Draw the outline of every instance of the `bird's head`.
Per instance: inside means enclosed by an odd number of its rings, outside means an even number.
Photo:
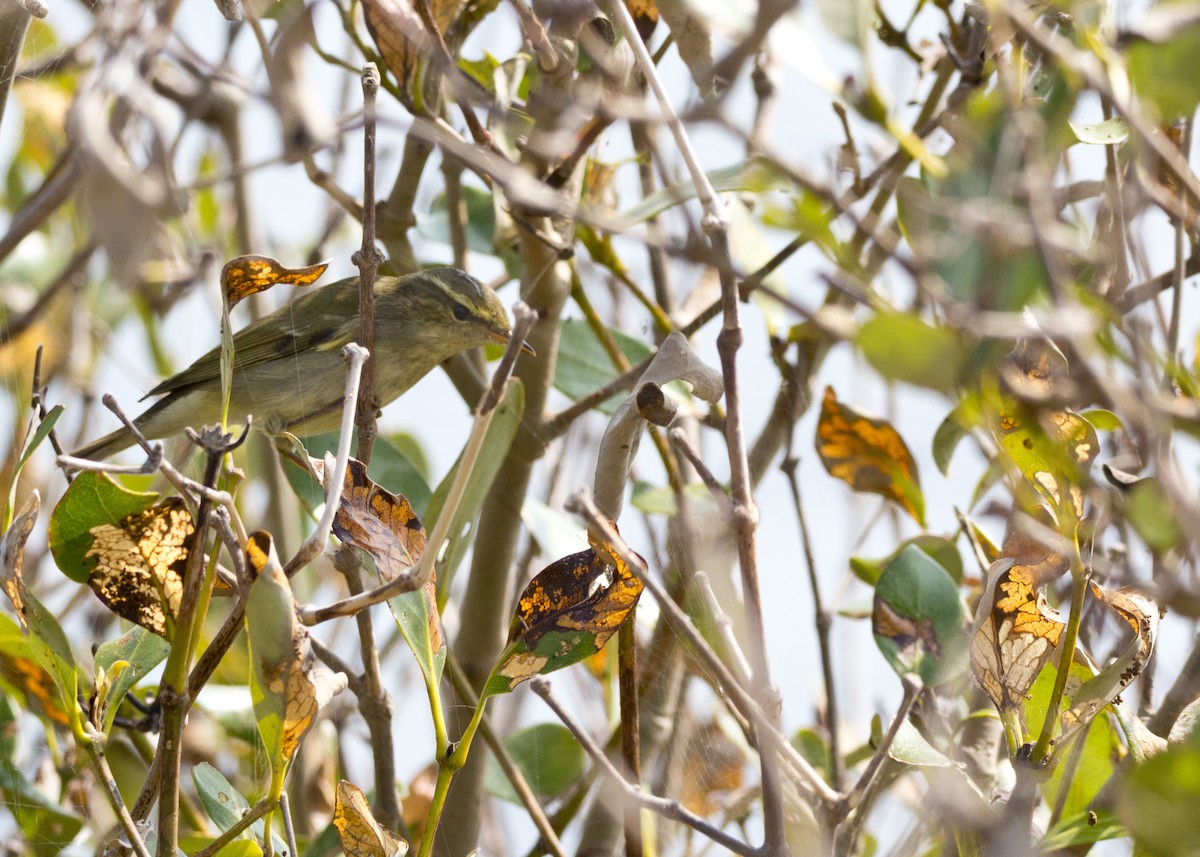
[[[386,327],[388,311],[396,313],[413,338],[425,342],[431,353],[439,355],[439,360],[459,351],[493,342],[507,344],[512,332],[507,312],[496,293],[466,272],[454,267],[442,267],[423,270],[394,281],[395,301],[390,301],[382,295],[376,299],[381,325]],[[522,342],[522,349],[532,354],[532,349]]]

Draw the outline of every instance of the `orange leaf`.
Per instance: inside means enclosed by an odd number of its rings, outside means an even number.
[[[230,260],[224,267],[221,275],[222,289],[229,307],[233,307],[246,297],[266,290],[278,284],[287,284],[295,286],[304,286],[312,284],[325,272],[329,263],[325,262],[297,269],[289,269],[273,258],[257,255],[243,255]]]
[[[828,472],[851,486],[854,490],[878,494],[896,502],[924,527],[924,502],[915,460],[901,437],[888,422],[867,417],[838,401],[832,387],[827,386],[817,427],[816,448]]]

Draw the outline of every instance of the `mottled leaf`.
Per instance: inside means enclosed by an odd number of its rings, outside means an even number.
[[[381,826],[376,820],[361,789],[346,780],[341,780],[337,785],[335,810],[333,823],[337,828],[346,857],[402,857],[410,851],[407,841]]]
[[[1000,558],[989,569],[988,586],[980,600],[971,637],[971,666],[976,679],[1000,711],[1022,708],[1027,693],[1056,647],[1065,626],[1058,612],[1047,604],[1044,591],[1045,584],[1067,570],[1067,562],[1062,553],[1039,543],[1019,530],[1006,543]]]
[[[222,288],[227,304],[231,308],[247,297],[269,289],[278,284],[306,286],[316,282],[328,267],[328,262],[292,269],[284,266],[273,258],[257,255],[243,255],[230,260],[223,268],[221,274]]]
[[[599,651],[616,632],[635,606],[643,588],[641,580],[623,560],[603,544],[590,539],[590,549],[557,560],[535,576],[520,597],[510,628],[508,643],[484,687],[483,696],[506,692],[536,675],[550,672],[573,664]]]
[[[838,401],[832,387],[827,386],[817,427],[816,448],[828,472],[857,490],[881,495],[896,502],[920,524],[924,526],[924,499],[920,486],[916,463],[898,432],[886,421],[867,417]]]

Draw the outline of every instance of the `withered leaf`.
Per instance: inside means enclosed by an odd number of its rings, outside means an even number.
[[[243,255],[230,260],[222,270],[221,277],[222,289],[229,307],[233,307],[243,299],[279,284],[298,286],[310,285],[318,280],[328,267],[328,262],[293,269],[285,267],[275,259],[259,255]]]
[[[178,614],[183,591],[183,580],[194,523],[181,497],[171,497],[147,509],[124,517],[116,525],[102,524],[91,528],[92,544],[86,556],[96,558],[96,566],[89,572],[88,583],[99,598],[116,614],[143,627],[164,638],[168,637],[169,625]]]
[[[1058,612],[1047,605],[1039,573],[1034,566],[1021,564],[1011,556],[1002,556],[989,570],[990,585],[981,598],[971,639],[971,668],[977,680],[1000,711],[1022,708],[1025,696],[1057,645],[1065,626]]]
[[[1152,653],[1161,616],[1158,606],[1143,593],[1127,586],[1110,591],[1092,581],[1091,593],[1131,627],[1133,635],[1114,661],[1087,682],[1074,694],[1070,709],[1063,714],[1064,732],[1075,726],[1086,725],[1106,706],[1114,701],[1129,683],[1142,672]]]
[[[421,57],[428,55],[433,48],[433,40],[411,0],[363,0],[363,11],[368,30],[389,70],[403,89],[409,89]],[[445,35],[466,4],[460,0],[431,0],[430,7],[440,32]]]
[[[643,582],[617,554],[593,538],[589,549],[560,559],[548,566],[533,579],[522,594],[510,626],[509,643],[486,686],[484,693],[506,692],[537,674],[553,671],[577,662],[599,651],[630,615],[643,589]]]
[[[289,582],[276,556],[270,535],[260,531],[251,535],[247,547],[247,561],[255,577],[247,602],[245,619],[252,660],[252,693],[255,714],[272,769],[273,779],[281,787],[283,773],[320,708],[346,686],[346,676],[340,673],[335,674],[315,662],[308,633],[299,623]]]
[[[334,518],[333,531],[342,541],[363,549],[374,558],[380,575],[387,581],[407,570],[419,560],[425,549],[427,539],[423,526],[407,498],[384,489],[369,478],[366,466],[355,459],[349,459],[338,510]],[[325,471],[323,463],[314,459],[310,462],[324,483]]]
[[[915,460],[898,432],[886,421],[867,417],[838,401],[832,387],[826,387],[817,427],[816,448],[828,472],[856,490],[878,494],[896,502],[920,524],[924,526],[924,501]]]
[[[374,817],[361,789],[346,780],[341,780],[337,785],[335,810],[333,822],[339,833],[344,853],[349,857],[402,857],[410,851],[408,842],[381,826]]]
[[[36,522],[40,509],[40,495],[35,490],[28,499],[0,540],[0,586],[8,596],[13,605],[23,630],[28,630],[23,595],[25,585],[22,574],[25,546]]]

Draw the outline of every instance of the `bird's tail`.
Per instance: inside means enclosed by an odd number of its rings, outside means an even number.
[[[71,453],[75,457],[93,460],[103,460],[131,446],[135,442],[132,434],[127,428],[123,427]]]

